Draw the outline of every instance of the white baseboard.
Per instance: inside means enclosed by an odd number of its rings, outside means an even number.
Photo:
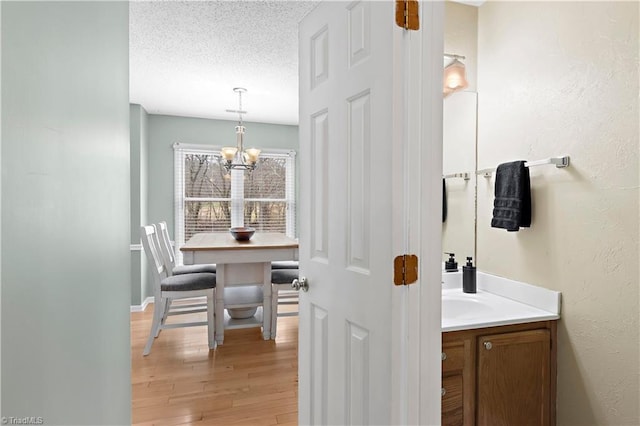
[[[147,297],[143,302],[141,305],[131,305],[130,310],[130,312],[143,312],[149,304],[154,302],[154,298],[152,297]]]
[[[130,308],[130,312],[143,312],[150,303],[154,303],[154,297],[152,296],[146,298],[141,305],[131,305]],[[180,301],[189,302],[198,301],[196,300],[203,299],[203,297],[201,296],[195,296],[197,297],[193,297],[180,299]]]

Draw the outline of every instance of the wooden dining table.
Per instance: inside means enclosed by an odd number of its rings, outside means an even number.
[[[244,328],[254,326],[261,326],[265,341],[275,336],[271,335],[271,261],[298,260],[298,241],[281,233],[268,233],[256,232],[249,241],[237,241],[228,232],[196,233],[180,248],[183,255],[183,261],[184,265],[197,264],[216,264],[216,276],[215,309],[216,313],[215,326],[215,336],[218,344],[223,344],[225,328]],[[225,307],[224,296],[225,286],[263,285],[262,321],[252,320],[225,320],[224,311]]]

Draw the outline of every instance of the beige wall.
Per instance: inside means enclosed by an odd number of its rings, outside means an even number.
[[[562,318],[559,324],[558,375],[558,425],[639,425],[639,246],[639,143],[638,2],[573,2],[561,3],[487,2],[478,9],[478,77],[479,99],[478,168],[493,167],[502,162],[520,159],[534,160],[565,154],[571,155],[571,167],[566,169],[544,166],[531,169],[533,219],[532,228],[513,233],[490,227],[493,196],[493,180],[480,177],[478,184],[478,265],[481,270],[561,291],[563,299]]]

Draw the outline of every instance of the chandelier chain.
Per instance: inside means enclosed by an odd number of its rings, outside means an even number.
[[[243,123],[243,119],[242,117],[243,113],[242,104],[242,91],[240,90],[238,91],[239,99],[239,120],[241,127]]]

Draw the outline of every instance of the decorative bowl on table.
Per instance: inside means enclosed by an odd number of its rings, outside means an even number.
[[[232,236],[238,241],[247,241],[251,239],[255,232],[255,228],[249,227],[233,227],[229,229]]]

